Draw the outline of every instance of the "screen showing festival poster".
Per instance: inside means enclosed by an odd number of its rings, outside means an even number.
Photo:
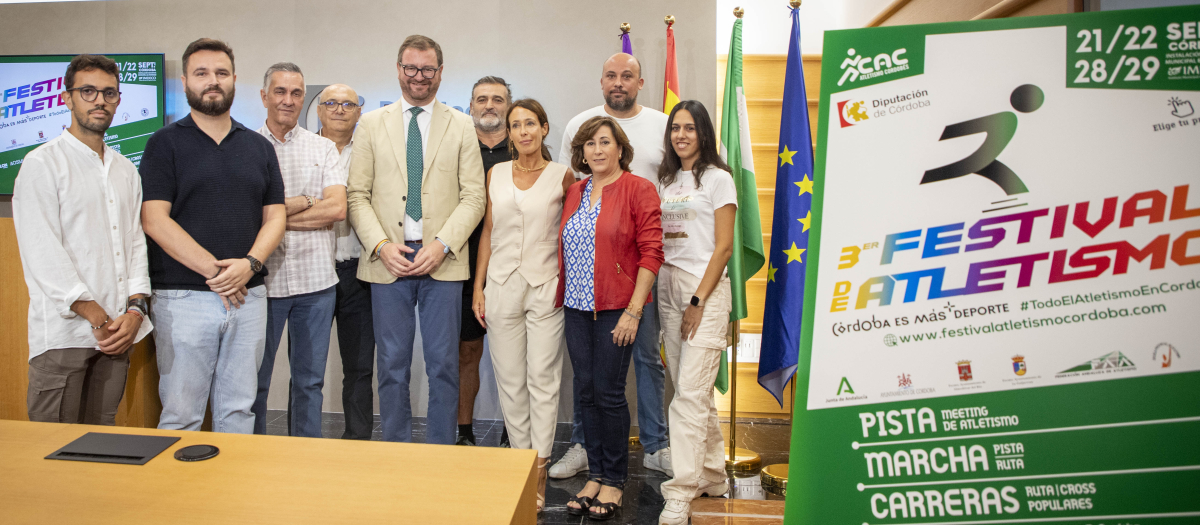
[[[30,55],[26,56],[0,56],[0,194],[12,194],[15,179],[25,155],[43,143],[60,135],[71,123],[71,113],[59,97],[65,88],[63,75],[74,55]],[[119,68],[121,97],[110,127],[105,134],[105,143],[138,165],[145,145],[150,135],[164,124],[163,54],[106,54],[116,62]]]
[[[856,525],[932,523],[1200,523],[1200,111],[1200,7],[1195,6],[826,32],[825,36],[814,205],[815,250],[810,253],[788,496],[787,522]]]

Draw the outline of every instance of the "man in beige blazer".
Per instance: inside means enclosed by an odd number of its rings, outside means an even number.
[[[426,443],[453,444],[456,436],[458,393],[458,341],[463,281],[468,278],[468,238],[484,214],[485,202],[483,167],[472,118],[435,100],[442,73],[442,48],[429,37],[414,35],[405,40],[399,50],[397,68],[403,99],[363,116],[356,131],[348,181],[348,217],[364,247],[357,278],[370,283],[375,336],[378,345],[377,368],[382,426],[385,441],[412,441],[409,381],[416,325],[415,309],[419,307],[424,359],[429,388]]]

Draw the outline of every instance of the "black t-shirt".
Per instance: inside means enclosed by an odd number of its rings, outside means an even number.
[[[264,206],[284,203],[284,187],[277,157],[273,147],[266,138],[234,121],[228,134],[219,145],[200,129],[189,115],[160,129],[148,140],[139,169],[143,190],[143,201],[161,200],[172,203],[170,215],[196,242],[219,260],[241,258],[248,255],[262,226]],[[149,271],[152,287],[158,289],[209,290],[206,277],[193,271],[167,254],[157,243],[148,238]],[[254,275],[246,287],[255,287],[264,284],[263,275]]]
[[[481,141],[479,142],[484,168],[485,177],[492,167],[499,163],[512,160],[508,147],[508,139],[506,138],[494,147],[490,148]],[[478,250],[483,227],[483,219],[475,228],[468,240],[470,273],[468,280],[464,282],[463,293],[465,297],[472,297]]]

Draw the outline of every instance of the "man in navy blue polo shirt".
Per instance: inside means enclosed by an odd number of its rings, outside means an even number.
[[[283,182],[274,148],[264,137],[233,120],[229,113],[235,90],[233,50],[221,41],[203,38],[190,43],[182,57],[184,88],[191,114],[157,131],[148,141],[140,166],[143,189],[142,223],[149,242],[150,279],[153,291],[152,307],[156,317],[155,339],[160,376],[159,392],[163,407],[158,428],[200,430],[210,395],[214,432],[251,433],[255,419],[251,409],[257,390],[257,370],[263,356],[266,335],[267,307],[264,263],[279,244],[286,226]]]

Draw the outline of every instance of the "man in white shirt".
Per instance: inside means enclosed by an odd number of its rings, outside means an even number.
[[[342,401],[345,423],[342,439],[370,440],[374,426],[373,391],[372,379],[374,367],[375,347],[370,284],[356,277],[362,246],[349,221],[344,219],[333,226],[336,235],[335,268],[338,279],[334,314],[343,373],[342,388]],[[353,133],[362,113],[358,94],[350,87],[343,84],[335,84],[326,87],[318,96],[319,135],[333,141],[340,155],[338,169],[343,172],[348,172],[353,146]]]
[[[265,73],[261,97],[268,114],[265,124],[257,131],[274,146],[283,178],[287,219],[285,236],[266,263],[267,273],[268,316],[264,357],[258,371],[258,388],[253,410],[255,417],[255,433],[266,434],[266,406],[276,354],[286,323],[289,335],[288,353],[291,372],[288,409],[289,436],[322,437],[321,410],[323,399],[322,393],[338,279],[334,269],[336,239],[333,224],[346,218],[346,171],[339,169],[339,156],[334,143],[297,125],[300,111],[305,98],[305,85],[302,71],[294,63],[282,62],[271,66]]]
[[[147,250],[140,219],[142,182],[133,164],[102,141],[120,101],[118,69],[114,61],[101,55],[77,55],[65,72],[63,100],[73,116],[70,128],[26,156],[15,183],[12,205],[20,254],[30,297],[28,329],[30,357],[29,361],[28,414],[30,421],[114,425],[117,409],[124,392],[131,346],[151,332],[146,300],[151,291],[147,262]]]
[[[604,63],[600,85],[606,103],[583,112],[568,121],[559,151],[559,162],[570,165],[571,145],[576,132],[585,121],[596,116],[609,116],[616,120],[633,145],[634,153],[630,166],[632,174],[655,182],[663,157],[668,116],[660,111],[639,105],[636,97],[644,85],[639,61],[631,55],[619,52]],[[645,315],[640,324],[633,351],[634,366],[637,383],[637,400],[639,439],[645,450],[644,466],[673,476],[663,399],[665,372],[659,352],[659,322],[656,302],[645,305]],[[580,411],[576,399],[570,450],[549,471],[549,477],[561,479],[588,470],[587,456],[582,446],[584,437]],[[576,173],[576,178],[582,178],[582,174]]]

